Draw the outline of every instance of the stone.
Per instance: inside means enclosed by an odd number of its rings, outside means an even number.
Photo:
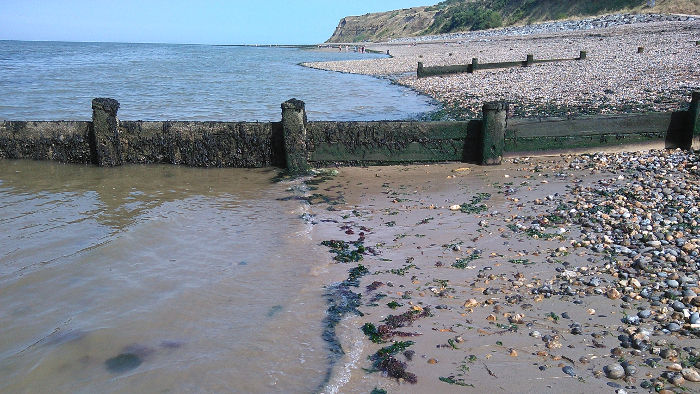
[[[691,382],[700,382],[700,373],[696,370],[693,368],[686,368],[681,371],[683,377],[687,380]]]
[[[623,367],[619,364],[611,364],[604,367],[604,371],[606,375],[609,379],[620,379],[624,377],[625,375],[625,371]]]

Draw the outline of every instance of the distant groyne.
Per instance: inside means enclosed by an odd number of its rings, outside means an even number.
[[[293,99],[282,103],[281,122],[123,121],[118,119],[119,102],[109,98],[97,98],[92,101],[92,121],[3,121],[0,125],[0,158],[46,160],[103,166],[116,166],[129,163],[161,163],[205,167],[287,167],[291,173],[302,173],[314,166],[337,165],[358,165],[458,161],[485,164],[499,164],[506,152],[525,152],[613,146],[651,142],[664,142],[667,148],[699,149],[700,145],[700,124],[698,120],[700,92],[694,92],[686,110],[670,112],[583,117],[574,119],[509,119],[507,102],[484,103],[482,119],[444,122],[389,121],[348,122],[307,121],[304,101]]]

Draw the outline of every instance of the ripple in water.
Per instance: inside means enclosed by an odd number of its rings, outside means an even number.
[[[309,120],[396,120],[409,119],[437,109],[430,99],[384,79],[316,70],[299,66],[300,62],[323,61],[380,57],[373,54],[323,52],[290,48],[244,47],[195,45],[38,42],[0,41],[0,83],[3,93],[0,97],[0,120],[89,120],[91,113],[90,101],[96,97],[111,97],[120,101],[119,117],[125,120],[279,121],[281,116],[280,104],[293,97],[306,101]]]

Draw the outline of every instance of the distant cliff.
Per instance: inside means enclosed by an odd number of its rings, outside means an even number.
[[[394,38],[461,31],[486,29],[504,26],[528,24],[548,20],[556,20],[621,12],[642,12],[700,14],[700,0],[656,0],[653,7],[648,7],[652,0],[446,0],[436,5],[346,17],[342,19],[327,42],[336,43],[340,42],[385,41]]]

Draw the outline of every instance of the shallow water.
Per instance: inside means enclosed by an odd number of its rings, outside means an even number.
[[[303,62],[374,58],[382,55],[312,51],[293,48],[237,47],[196,45],[0,41],[0,89],[0,120],[89,120],[91,116],[91,100],[96,97],[112,97],[120,102],[119,118],[126,120],[270,121],[279,121],[281,116],[280,104],[293,97],[305,101],[310,120],[402,120],[435,110],[432,100],[384,79],[310,69],[297,64]]]
[[[321,338],[324,304],[321,279],[314,273],[327,259],[327,252],[312,242],[309,225],[299,218],[306,208],[297,201],[280,201],[290,184],[270,182],[276,170],[198,169],[167,166],[127,166],[109,169],[41,162],[0,160],[0,331],[0,392],[172,392],[308,392],[318,389],[328,369],[327,347]],[[112,359],[125,353],[127,358]]]

